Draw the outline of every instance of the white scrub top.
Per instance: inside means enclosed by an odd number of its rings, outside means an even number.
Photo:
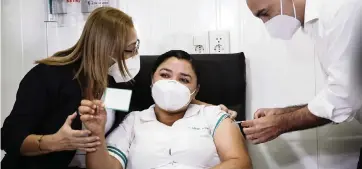
[[[361,9],[361,0],[306,0],[305,15],[305,21],[303,30],[315,40],[315,47],[317,56],[324,74],[325,85],[317,95],[308,105],[309,110],[316,116],[332,120],[334,122],[338,123],[350,120],[354,118],[362,120],[360,110],[362,105],[361,93],[357,92],[358,88],[353,81],[357,79],[352,76],[352,63],[356,56],[358,50],[357,37],[358,26],[360,26],[362,18],[357,17]]]
[[[214,142],[214,132],[222,121],[229,116],[217,106],[204,106],[191,104],[182,119],[176,121],[172,126],[168,126],[158,121],[155,114],[153,106],[143,111],[130,113],[118,128],[114,130],[107,139],[107,147],[110,154],[120,161],[124,169],[167,169],[171,168],[180,169],[195,169],[210,168],[220,163],[220,159],[217,152]]]

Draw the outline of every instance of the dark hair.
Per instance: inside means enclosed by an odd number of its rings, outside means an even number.
[[[197,77],[197,82],[196,80],[197,85],[200,85],[199,80],[200,76],[200,72],[198,70],[195,65],[195,61],[191,55],[184,51],[180,50],[171,50],[159,56],[155,62],[153,67],[152,70],[152,76],[153,76],[157,69],[161,64],[167,60],[172,57],[176,57],[177,59],[184,60],[188,61],[191,65],[193,70],[195,73]]]

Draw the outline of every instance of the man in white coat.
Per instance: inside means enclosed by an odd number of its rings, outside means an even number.
[[[304,105],[281,108],[265,108],[257,110],[254,115],[254,119],[242,122],[247,139],[256,144],[263,143],[274,139],[283,133],[312,128],[324,125],[330,123],[339,123],[349,121],[354,118],[358,119],[362,122],[360,110],[362,101],[361,96],[355,85],[351,66],[356,56],[358,48],[357,34],[360,30],[361,20],[360,16],[361,6],[361,0],[247,0],[248,6],[254,15],[263,21],[269,33],[273,37],[288,40],[292,38],[295,32],[301,27],[304,32],[312,37],[315,42],[318,58],[325,77],[325,84],[322,90],[308,103]]]

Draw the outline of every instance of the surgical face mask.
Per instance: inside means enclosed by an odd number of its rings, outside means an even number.
[[[186,106],[191,102],[191,97],[193,93],[195,93],[196,90],[193,92],[191,94],[189,88],[175,80],[159,80],[152,85],[152,96],[157,106],[164,110],[171,112],[174,112],[181,109]]]
[[[131,80],[139,73],[140,69],[140,57],[141,56],[138,55],[134,56],[125,60],[125,63],[129,73],[131,74],[129,76],[126,72],[126,77],[125,77],[121,74],[120,69],[118,65],[118,63],[116,60],[115,63],[109,68],[109,72],[108,74],[113,77],[117,84],[118,83],[127,82]]]
[[[274,17],[265,23],[267,29],[269,33],[272,37],[281,39],[286,40],[290,40],[298,29],[300,28],[301,24],[301,23],[296,17],[296,11],[295,7],[294,0],[292,0],[294,12],[294,17],[289,16],[287,15],[283,15],[283,0],[280,0],[281,7],[281,14]]]

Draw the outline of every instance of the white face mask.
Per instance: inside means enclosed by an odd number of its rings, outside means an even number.
[[[125,60],[125,63],[130,75],[126,74],[126,77],[123,77],[120,71],[117,60],[109,69],[109,73],[108,74],[113,77],[117,84],[118,83],[127,82],[131,80],[139,73],[140,69],[140,57],[141,56],[137,55],[135,56],[134,56]]]
[[[274,17],[265,23],[267,29],[270,35],[275,38],[279,38],[285,40],[290,40],[298,29],[300,28],[301,24],[301,23],[296,17],[296,11],[294,3],[294,0],[292,0],[293,4],[294,13],[294,17],[289,16],[287,15],[283,15],[283,0],[280,0],[281,8],[281,15],[278,15]]]
[[[152,95],[153,99],[157,105],[159,107],[164,110],[172,112],[174,112],[188,105],[191,101],[191,96],[196,90],[193,92],[191,94],[189,88],[175,80],[159,80],[152,85]]]

